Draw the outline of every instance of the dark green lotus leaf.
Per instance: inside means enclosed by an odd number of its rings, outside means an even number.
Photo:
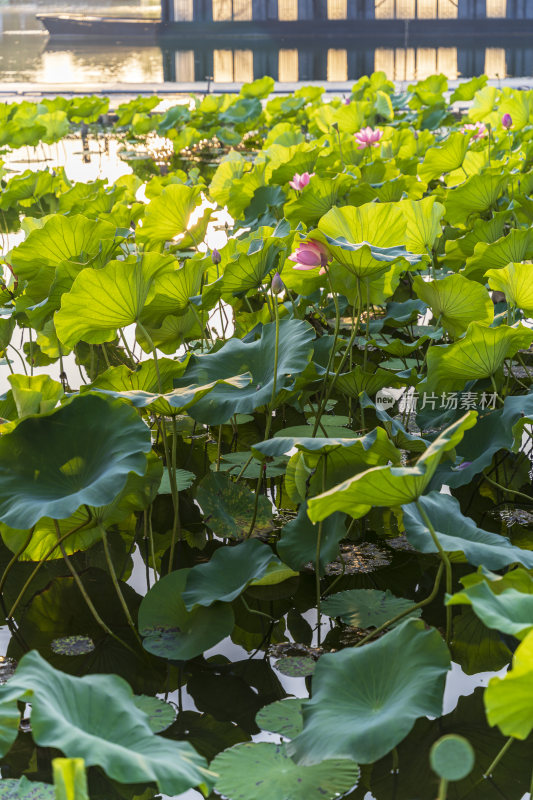
[[[284,675],[288,677],[299,678],[305,677],[314,673],[317,662],[313,658],[305,656],[287,656],[277,660],[275,664],[275,668]]]
[[[158,733],[163,731],[170,727],[175,721],[177,713],[175,708],[169,703],[158,698],[147,695],[136,695],[133,699],[136,706],[148,716],[148,723],[153,733]]]
[[[40,782],[30,781],[24,776],[19,779],[2,779],[0,782],[0,800],[55,800],[56,794],[54,785]]]
[[[224,344],[218,351],[200,356],[192,356],[183,376],[173,381],[176,388],[194,385],[201,385],[248,372],[252,373],[252,382],[244,388],[238,389],[221,384],[194,405],[189,412],[196,421],[212,425],[224,423],[237,413],[250,413],[261,406],[270,403],[273,385],[273,371],[275,340],[275,325],[271,323],[263,326],[260,339],[253,341],[232,339]],[[279,356],[277,374],[277,391],[288,390],[294,385],[296,376],[303,372],[312,356],[314,332],[309,323],[299,320],[290,319],[280,321],[279,340]]]
[[[350,758],[361,763],[371,763],[384,755],[405,738],[412,728],[417,718],[428,715],[437,716],[441,714],[446,673],[451,667],[449,651],[440,635],[435,629],[427,630],[422,620],[408,620],[375,641],[362,647],[324,655],[319,659],[313,678],[311,699],[303,704],[304,731],[289,744],[289,752],[302,763],[317,763],[326,758]]]
[[[175,476],[177,491],[184,491],[192,486],[196,477],[194,473],[183,469],[176,469]],[[172,490],[168,468],[164,467],[161,483],[158,489],[158,494],[171,494]]]
[[[188,612],[183,599],[183,595],[190,569],[181,569],[171,573],[158,581],[149,591],[143,599],[139,608],[138,625],[145,649],[157,656],[174,660],[187,660],[199,655],[216,644],[231,633],[234,623],[233,613],[230,605],[225,603],[216,603],[208,607],[198,606]]]
[[[293,738],[301,732],[303,728],[303,722],[301,713],[302,701],[300,698],[288,698],[270,704],[262,708],[256,715],[256,723],[263,730],[279,734],[287,738]]]
[[[242,539],[247,535],[254,516],[255,494],[242,482],[235,482],[225,474],[218,472],[210,472],[202,480],[198,486],[196,498],[204,513],[204,521],[218,536],[233,539]],[[272,529],[272,506],[267,497],[260,495],[258,502],[258,508],[254,526],[254,533],[266,533]]]
[[[474,426],[477,418],[477,412],[470,411],[443,431],[423,453],[413,467],[377,466],[360,473],[316,497],[310,498],[308,506],[308,514],[314,522],[324,518],[335,511],[341,510],[355,517],[363,516],[374,506],[396,506],[414,502],[427,488],[444,453],[453,448],[461,441],[466,430]]]
[[[188,611],[195,606],[209,606],[217,601],[230,602],[238,597],[250,582],[264,575],[270,563],[277,560],[271,548],[258,540],[251,539],[234,546],[221,547],[214,552],[209,562],[194,566],[188,574],[185,591],[181,595]]]
[[[150,432],[134,410],[117,401],[91,395],[75,397],[70,403],[46,415],[23,419],[14,431],[0,438],[0,520],[11,527],[21,529],[29,528],[42,518],[63,519],[74,513],[81,505],[102,506],[111,503],[124,486],[131,471],[141,476],[147,469],[146,455],[151,449]]]
[[[319,525],[312,523],[307,514],[307,504],[304,500],[300,506],[297,517],[289,522],[283,527],[280,538],[277,544],[277,552],[282,560],[294,569],[299,570],[309,562],[315,563]],[[339,512],[335,512],[322,524],[320,556],[320,570],[323,575],[327,565],[339,555],[339,542],[346,534],[345,515]]]
[[[350,789],[355,787],[359,779],[360,770],[356,763],[343,759],[337,759],[310,766],[297,765],[287,754],[284,746],[266,742],[247,742],[236,746],[218,755],[211,764],[211,769],[219,775],[216,785],[216,791],[231,800],[324,800],[332,800]]]
[[[458,500],[452,496],[434,491],[420,498],[419,502],[432,523],[440,543],[444,550],[450,552],[462,551],[469,562],[475,566],[481,565],[493,571],[518,562],[529,568],[533,568],[533,552],[512,545],[509,539],[504,536],[478,528],[474,521],[462,514]],[[415,504],[404,506],[404,524],[408,541],[421,552],[436,553],[437,549],[426,524],[423,520]]]
[[[374,430],[362,437],[354,438],[331,437],[291,436],[289,428],[286,436],[283,429],[273,438],[253,445],[252,452],[256,451],[265,456],[275,457],[289,453],[293,448],[310,453],[324,453],[329,454],[341,448],[348,448],[361,453],[360,460],[366,461],[369,466],[379,463],[381,457],[387,461],[399,458],[398,450],[393,447],[383,429],[375,428]]]
[[[470,605],[475,613],[486,627],[523,639],[533,628],[533,594],[526,593],[511,587],[495,593],[487,581],[481,581],[447,597],[447,605]]]
[[[468,740],[461,736],[454,734],[449,734],[440,738],[432,747],[430,753],[430,763],[433,770],[440,777],[450,781],[458,781],[463,779],[472,771],[475,761],[475,755],[472,747]]]
[[[161,792],[172,795],[181,793],[194,786],[211,784],[212,776],[205,767],[205,762],[190,745],[158,737],[151,731],[146,715],[135,706],[132,690],[122,678],[114,675],[93,675],[77,678],[54,669],[34,650],[22,657],[14,676],[0,690],[0,715],[17,713],[17,703],[26,701],[32,704],[31,726],[33,739],[39,746],[56,748],[71,758],[83,758],[87,766],[99,765],[108,776],[120,783],[156,782]],[[16,728],[6,737],[6,729],[2,725],[3,735],[0,741],[0,752],[4,756],[17,734]]]
[[[512,655],[498,631],[488,629],[476,615],[470,607],[464,606],[460,613],[454,614],[453,619],[451,648],[452,660],[460,665],[463,671],[469,676],[479,672],[495,672],[501,669],[510,662]]]
[[[338,617],[348,625],[364,629],[373,627],[377,628],[398,614],[403,612],[412,607],[413,601],[397,597],[388,590],[384,591],[373,589],[352,589],[328,596],[321,604],[322,612],[332,617]],[[409,616],[420,616],[421,609],[413,611]]]
[[[50,646],[53,652],[59,655],[75,656],[89,653],[94,650],[94,643],[90,637],[82,635],[72,635],[55,639],[51,642]]]

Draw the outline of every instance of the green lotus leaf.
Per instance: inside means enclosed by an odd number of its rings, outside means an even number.
[[[491,570],[501,569],[513,563],[520,563],[529,568],[533,568],[533,552],[514,546],[505,536],[480,529],[473,520],[462,515],[458,500],[452,496],[434,491],[420,498],[419,502],[432,523],[442,548],[449,552],[462,551],[469,562],[475,566],[482,565]],[[419,550],[426,553],[436,553],[437,549],[427,526],[414,504],[403,507],[403,519],[407,537],[410,543]]]
[[[503,325],[494,328],[475,321],[470,323],[464,337],[449,345],[435,345],[429,349],[427,357],[427,382],[421,385],[427,392],[437,392],[461,390],[468,381],[491,377],[502,366],[505,359],[513,356],[521,349],[529,347],[533,341],[533,331],[521,324],[514,327]]]
[[[303,721],[301,711],[303,701],[299,698],[287,698],[289,699],[280,700],[263,707],[256,715],[256,723],[262,729],[273,733],[277,733],[287,738],[293,738],[301,732],[303,727]]]
[[[197,606],[211,606],[215,601],[230,602],[239,596],[250,582],[263,576],[272,561],[277,560],[271,548],[266,544],[257,540],[250,539],[235,546],[223,547],[216,550],[209,562],[195,566],[190,570],[182,597],[187,611]]]
[[[413,467],[377,466],[358,474],[326,492],[309,500],[308,513],[311,520],[315,522],[325,518],[335,511],[344,511],[355,518],[363,516],[374,506],[392,507],[407,504],[415,501],[422,495],[429,484],[444,453],[454,448],[462,439],[465,432],[476,424],[477,412],[470,411],[442,432],[423,453]]]
[[[527,593],[511,587],[495,593],[487,581],[483,581],[469,586],[453,595],[447,597],[447,605],[470,605],[476,615],[486,627],[511,635],[522,640],[533,628],[533,594]]]
[[[202,480],[198,486],[196,498],[204,513],[205,522],[218,536],[233,539],[242,539],[247,535],[254,516],[256,501],[254,493],[243,483],[237,483],[224,473],[216,472],[210,472]],[[255,533],[265,533],[271,530],[272,522],[272,507],[267,497],[261,495],[258,500],[254,528]]]
[[[219,754],[210,765],[211,769],[219,775],[216,785],[216,791],[231,800],[314,800],[332,800],[355,786],[359,779],[360,771],[358,765],[346,759],[337,759],[310,766],[302,766],[295,763],[287,754],[284,746],[268,742],[247,742],[235,746]]]
[[[460,101],[469,101],[473,100],[475,96],[486,84],[488,79],[486,75],[479,75],[481,76],[474,77],[467,81],[461,81],[453,91],[450,97],[450,104]]]
[[[56,800],[56,793],[54,785],[33,781],[29,781],[24,775],[19,779],[9,779],[3,778],[0,783],[0,796],[1,800]]]
[[[265,76],[248,83],[244,83],[241,88],[240,93],[241,97],[254,97],[260,99],[266,99],[274,89],[275,83],[274,79],[269,76]]]
[[[61,307],[54,317],[58,339],[69,347],[82,340],[92,343],[101,343],[111,341],[116,338],[117,330],[139,321],[144,308],[157,293],[157,278],[174,271],[175,263],[173,257],[150,253],[139,256],[130,256],[123,261],[112,261],[101,269],[86,269],[79,273],[70,291],[62,296]]]
[[[340,374],[337,379],[336,388],[351,397],[358,398],[360,393],[364,391],[367,395],[371,396],[384,387],[397,387],[403,385],[404,381],[392,372],[375,365],[367,364],[367,368],[363,369],[362,365],[358,365],[350,372]]]
[[[531,229],[524,230],[512,229],[507,235],[491,243],[479,242],[475,246],[473,255],[467,258],[464,273],[465,277],[483,282],[483,277],[489,269],[500,269],[514,262],[521,262],[533,258],[533,233]]]
[[[60,637],[52,641],[50,645],[52,651],[58,655],[63,655],[72,656],[83,655],[94,651],[95,645],[90,637],[82,635],[72,635],[70,636]]]
[[[316,561],[317,544],[319,528],[318,524],[313,524],[307,514],[307,504],[304,500],[300,506],[297,516],[283,527],[277,546],[277,552],[282,560],[294,569],[299,570],[307,563]],[[324,574],[326,566],[338,556],[340,540],[346,536],[345,515],[336,512],[323,524],[321,532],[320,563],[320,572]]]
[[[200,293],[202,278],[205,268],[205,264],[190,258],[180,268],[176,270],[177,262],[173,260],[174,269],[158,274],[155,286],[155,293],[145,304],[140,317],[142,323],[149,327],[158,327],[167,315],[182,315],[189,307],[189,300]]]
[[[304,731],[288,745],[288,752],[304,764],[316,763],[328,758],[349,758],[362,763],[372,763],[386,754],[406,737],[419,717],[441,715],[446,674],[451,666],[449,651],[437,630],[427,628],[422,620],[407,620],[376,641],[359,648],[353,648],[322,656],[318,661],[312,681],[312,699],[303,703]]]
[[[233,611],[228,603],[215,603],[209,607],[197,606],[191,611],[187,611],[183,597],[190,569],[179,569],[162,578],[151,588],[143,599],[139,608],[138,621],[139,632],[143,638],[143,646],[148,652],[163,658],[184,661],[195,657],[212,647],[231,633],[234,625]]]
[[[200,385],[217,380],[224,380],[248,370],[252,375],[252,383],[240,390],[221,384],[192,406],[189,413],[197,421],[212,425],[216,425],[226,422],[236,413],[250,413],[260,406],[270,403],[273,385],[273,370],[275,342],[275,324],[271,323],[263,326],[260,339],[253,341],[243,341],[234,338],[227,342],[217,351],[200,356],[192,356],[182,377],[174,381],[175,388],[193,385]],[[277,391],[290,390],[294,384],[296,376],[303,372],[312,357],[314,332],[308,323],[301,320],[280,320],[279,331],[279,356],[277,372]]]
[[[453,225],[464,222],[471,214],[484,212],[497,204],[498,199],[505,190],[509,179],[501,174],[488,171],[481,174],[474,174],[456,188],[448,190],[445,201],[446,217],[449,223]]]
[[[90,220],[80,214],[69,217],[58,214],[49,217],[42,227],[31,231],[25,240],[9,252],[9,261],[20,280],[33,281],[41,274],[50,284],[54,274],[54,270],[61,262],[78,261],[101,267],[118,249],[122,237],[116,237],[116,228],[107,222]]]
[[[261,248],[248,253],[239,253],[225,266],[222,284],[224,295],[240,296],[250,290],[258,289],[267,275],[275,269],[278,257],[282,251],[280,247],[276,245],[275,241],[267,239]]]
[[[19,419],[34,414],[46,414],[54,408],[65,393],[62,384],[53,380],[47,375],[36,375],[32,376],[22,375],[10,375],[8,379],[10,383],[14,402],[15,402]]]
[[[498,727],[505,736],[511,736],[522,740],[527,738],[533,729],[533,699],[531,691],[533,676],[533,631],[531,631],[519,645],[514,654],[512,668],[503,678],[495,677],[490,680],[484,695],[485,708],[489,725]]]
[[[460,132],[455,133],[451,133],[447,140],[440,146],[431,147],[427,150],[423,161],[418,166],[418,174],[421,180],[427,183],[439,177],[444,173],[453,171],[461,166],[468,149],[470,137]]]
[[[301,222],[307,225],[316,224],[319,219],[335,206],[342,205],[339,201],[353,185],[351,177],[341,173],[332,178],[326,178],[315,175],[308,185],[293,199],[284,205],[284,214],[287,219],[295,224]]]
[[[435,196],[428,196],[419,201],[409,200],[402,203],[401,208],[407,220],[406,229],[406,247],[413,253],[424,253],[431,252],[437,239],[441,233],[441,220],[445,212],[445,208],[441,203],[437,202]]]
[[[533,316],[533,264],[509,263],[505,268],[488,270],[485,274],[488,279],[490,288],[504,293],[508,303],[521,309],[527,317]]]
[[[430,763],[433,770],[440,777],[448,781],[458,781],[464,779],[474,769],[475,759],[475,753],[470,743],[464,737],[454,734],[450,734],[440,738],[432,747],[430,753]]]
[[[169,703],[158,698],[147,695],[136,695],[133,699],[136,707],[146,714],[150,728],[154,734],[164,731],[174,723],[177,715],[176,709]]]
[[[171,184],[164,188],[160,195],[151,200],[146,207],[143,218],[143,223],[136,233],[136,240],[149,245],[153,244],[157,246],[181,236],[180,245],[192,245],[197,244],[187,232],[189,221],[192,213],[201,201],[201,186],[192,187],[181,184]]]
[[[319,220],[318,228],[319,234],[315,234],[313,238],[320,239],[322,234],[329,250],[334,259],[360,280],[372,279],[387,271],[392,263],[401,258],[412,264],[418,264],[423,256],[408,252],[405,246],[406,230],[406,222],[400,206],[394,203],[370,203],[358,207],[348,206],[332,209]]]
[[[197,476],[192,472],[182,469],[175,469],[175,479],[178,492],[187,490],[192,486]],[[163,475],[158,490],[157,494],[171,494],[172,492],[169,470],[166,466],[163,470]]]
[[[491,324],[494,318],[494,309],[492,301],[485,287],[474,281],[469,280],[462,275],[456,274],[438,280],[424,281],[421,276],[415,276],[413,280],[413,288],[416,293],[431,309],[434,317],[438,319],[452,337],[456,338],[462,335],[467,329],[469,324],[474,320],[487,325]]]
[[[328,596],[321,604],[321,611],[331,617],[338,617],[346,624],[363,629],[379,627],[390,619],[412,607],[413,601],[397,597],[388,590],[384,591],[373,589],[352,589]],[[410,616],[420,616],[421,610],[416,608]]]
[[[120,783],[156,782],[161,792],[172,795],[185,791],[194,786],[212,784],[212,775],[205,767],[205,762],[188,743],[173,741],[159,737],[152,733],[145,714],[135,706],[132,690],[122,678],[114,675],[93,675],[77,678],[54,669],[34,650],[22,657],[14,676],[5,685],[0,687],[0,709],[2,714],[17,711],[17,701],[32,702],[32,737],[40,747],[52,747],[72,758],[83,758],[87,766],[100,766],[108,776]],[[0,743],[2,756],[6,753],[9,745],[4,734]],[[11,732],[11,743],[16,736],[16,729]]]
[[[275,669],[288,677],[299,678],[306,677],[314,673],[317,662],[313,658],[306,656],[289,656],[278,659],[275,664]]]
[[[472,229],[463,235],[456,239],[450,239],[445,242],[445,252],[444,263],[449,266],[454,270],[461,269],[465,264],[467,258],[473,256],[475,246],[480,242],[487,244],[492,243],[499,239],[503,236],[506,221],[508,217],[508,211],[501,211],[494,214],[492,218],[488,220],[482,219],[475,220]]]
[[[82,505],[101,506],[111,503],[126,483],[129,472],[143,475],[146,470],[146,455],[151,449],[150,432],[134,410],[117,401],[111,401],[91,394],[75,398],[63,407],[39,417],[28,417],[20,422],[15,430],[0,438],[0,520],[11,527],[20,529],[31,528],[40,518],[66,519]]]
[[[486,467],[490,465],[495,453],[502,449],[517,453],[521,445],[524,425],[533,422],[533,393],[505,397],[503,407],[482,415],[474,428],[466,432],[464,439],[458,446],[456,454],[464,460],[459,467],[440,465],[435,476],[436,489],[444,483],[454,488],[466,485]]]

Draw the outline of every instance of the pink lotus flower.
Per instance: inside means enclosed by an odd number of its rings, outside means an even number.
[[[314,173],[309,174],[307,171],[302,174],[295,173],[292,180],[289,183],[290,187],[297,191],[301,191],[303,188],[309,184],[310,180],[314,175]]]
[[[507,130],[511,128],[513,124],[513,121],[511,116],[509,113],[505,113],[502,118],[502,126]]]
[[[354,135],[358,144],[358,149],[363,149],[367,147],[377,147],[379,142],[383,135],[382,131],[378,129],[374,129],[369,126],[362,129]]]
[[[321,268],[319,274],[324,274],[326,265],[331,258],[325,246],[319,242],[313,241],[308,241],[300,244],[296,251],[289,256],[289,260],[295,262],[293,269],[302,270],[310,270],[320,266]]]
[[[465,124],[462,129],[462,133],[474,132],[471,138],[473,142],[486,137],[488,133],[487,129],[484,123],[480,122],[476,122],[475,124]]]

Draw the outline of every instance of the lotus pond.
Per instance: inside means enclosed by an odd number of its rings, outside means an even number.
[[[115,800],[169,796],[239,800],[370,800],[522,800],[533,784],[533,497],[531,482],[533,443],[533,92],[491,87],[482,75],[449,92],[444,76],[432,76],[399,94],[381,72],[358,80],[349,96],[325,102],[317,86],[274,97],[270,77],[244,85],[239,95],[205,96],[160,110],[158,97],[137,98],[110,113],[108,100],[93,96],[0,106],[1,196],[0,358],[7,389],[0,399],[0,602],[5,623],[0,671],[0,797]],[[111,143],[120,155],[119,177],[73,180],[63,154]],[[55,165],[20,164],[46,148],[56,156]]]

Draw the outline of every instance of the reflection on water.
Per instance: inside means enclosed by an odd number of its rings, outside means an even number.
[[[382,69],[390,79],[408,81],[418,80],[440,71],[452,79],[486,73],[492,78],[533,76],[533,43],[528,39],[487,46],[461,44],[457,46],[380,46],[380,42],[349,45],[311,41],[298,45],[282,40],[248,40],[239,45],[196,41],[190,44],[128,45],[102,41],[73,42],[49,39],[35,16],[36,12],[65,10],[110,15],[157,16],[159,8],[158,0],[133,0],[128,6],[121,0],[98,3],[92,0],[90,7],[74,2],[66,6],[48,1],[46,5],[11,5],[0,8],[0,84],[17,82],[90,84],[184,82],[204,81],[209,76],[215,83],[244,82],[268,74],[282,83],[312,80],[338,82],[349,81]],[[458,15],[455,0],[376,0],[376,17],[444,17]],[[248,0],[217,0],[213,7],[217,18],[227,18],[228,8],[243,19],[247,16]],[[294,19],[297,12],[297,0],[277,0],[281,19]],[[328,0],[328,17],[340,19],[345,16],[348,0]],[[486,0],[487,10],[494,16],[505,14],[506,0]],[[175,0],[185,7],[190,0]]]

